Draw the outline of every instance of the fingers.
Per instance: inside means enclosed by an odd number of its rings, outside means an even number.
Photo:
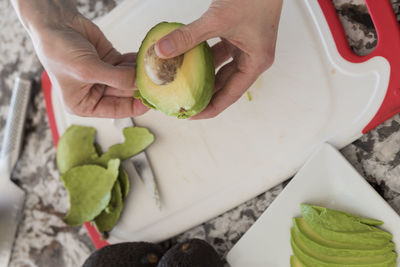
[[[253,83],[256,80],[257,76],[252,73],[245,73],[240,71],[237,67],[233,68],[232,66],[234,62],[230,63],[226,66],[226,70],[224,72],[220,77],[221,80],[227,77],[228,81],[226,83],[213,97],[209,105],[202,112],[195,116],[190,118],[194,120],[212,118],[216,116],[228,107],[237,101],[243,94]],[[233,75],[229,75],[230,72],[233,72]]]
[[[235,61],[232,61],[221,68],[218,72],[216,76],[214,89],[213,94],[220,90],[227,82],[230,77],[237,71],[237,65]]]
[[[139,116],[145,113],[149,109],[141,103],[142,102],[131,97],[123,97],[107,96],[103,96],[88,116],[100,117],[107,118],[119,118],[132,117]]]
[[[95,85],[88,89],[87,93],[80,101],[78,105],[69,108],[72,112],[80,116],[87,116],[111,118],[119,118],[137,116],[144,114],[149,109],[143,105],[141,101],[133,98],[129,93],[125,94],[114,88],[106,88],[105,86]]]
[[[213,54],[214,60],[214,64],[216,69],[220,66],[226,61],[232,57],[232,53],[234,49],[234,48],[231,44],[226,41],[221,41],[214,45],[211,49]]]
[[[137,53],[126,53],[121,55],[120,61],[118,65],[135,66],[136,64]]]
[[[109,87],[104,91],[104,96],[108,96],[125,97],[133,97],[134,95],[134,90],[130,89],[131,90],[123,90],[115,88]]]
[[[182,54],[191,49],[202,42],[206,40],[217,36],[218,34],[216,30],[214,30],[215,26],[211,24],[209,19],[203,16],[190,24],[181,27],[175,30],[162,38],[157,42],[155,46],[155,50],[157,54],[160,58],[171,58]]]
[[[136,70],[131,66],[114,66],[103,61],[97,58],[85,59],[85,64],[83,64],[76,70],[81,80],[87,83],[94,84],[101,84],[106,85],[110,87],[115,88],[122,90],[132,90],[135,88]]]

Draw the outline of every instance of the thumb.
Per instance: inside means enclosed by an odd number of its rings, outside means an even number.
[[[182,54],[191,49],[202,42],[213,37],[217,37],[217,32],[204,16],[189,24],[181,27],[168,34],[162,38],[156,43],[155,47],[155,51],[158,57],[163,58],[171,58]]]

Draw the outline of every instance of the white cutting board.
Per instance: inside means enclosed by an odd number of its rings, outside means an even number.
[[[338,53],[321,9],[315,0],[284,1],[278,36],[275,64],[250,88],[253,100],[249,102],[245,96],[216,118],[199,121],[178,120],[153,110],[134,120],[138,125],[147,127],[156,135],[156,141],[147,151],[160,188],[163,210],[158,211],[144,187],[137,178],[133,179],[133,186],[120,220],[110,235],[110,243],[137,240],[161,241],[208,220],[265,191],[295,174],[316,146],[327,140],[339,149],[360,137],[362,130],[374,116],[383,100],[388,84],[390,66],[384,58],[376,57],[364,63],[354,65],[342,59]],[[126,0],[97,23],[118,50],[125,52],[136,52],[147,31],[160,21],[175,21],[188,23],[200,16],[207,8],[211,1],[199,0]],[[53,103],[57,126],[61,135],[71,123],[93,125],[98,128],[100,145],[105,149],[113,143],[122,141],[121,130],[113,126],[112,120],[84,118],[68,115],[60,102],[57,90],[53,90]]]

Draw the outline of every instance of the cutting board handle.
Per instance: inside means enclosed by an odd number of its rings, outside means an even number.
[[[378,40],[377,45],[373,52],[365,56],[358,56],[352,50],[349,44],[345,33],[334,6],[331,0],[317,0],[320,6],[326,19],[339,53],[343,58],[353,63],[361,63],[377,56],[384,57],[390,65],[390,76],[387,91],[384,99],[378,111],[370,122],[366,126],[363,130],[364,134],[396,114],[400,112],[400,28],[393,9],[390,0],[365,0],[368,9],[377,32]]]

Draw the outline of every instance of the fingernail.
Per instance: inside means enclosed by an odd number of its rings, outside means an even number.
[[[156,54],[159,56],[168,56],[172,54],[175,50],[175,46],[172,40],[168,38],[162,40],[155,46]]]

